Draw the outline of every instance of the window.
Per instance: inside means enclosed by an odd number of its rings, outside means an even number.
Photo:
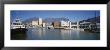
[[[16,22],[19,22],[19,20],[16,20]]]

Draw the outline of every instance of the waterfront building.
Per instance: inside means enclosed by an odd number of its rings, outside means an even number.
[[[71,22],[71,26],[72,24],[71,28],[77,29],[77,22]]]
[[[28,25],[34,27],[32,28],[37,27],[45,27],[46,23],[44,22],[43,22],[42,18],[38,18],[38,20],[32,20],[30,25]]]
[[[32,25],[34,26],[38,26],[38,21],[32,21]]]
[[[77,22],[77,29],[81,28],[79,26],[79,22]]]
[[[74,28],[79,29],[79,22],[74,23],[70,21],[61,21],[61,27],[63,27],[67,29],[76,29]]]
[[[87,29],[91,28],[90,27],[91,22],[87,22],[85,21],[81,23],[80,24],[80,28]]]
[[[91,22],[83,22],[81,23],[80,24],[80,28],[85,29],[83,30],[87,30],[93,32],[100,32],[100,23],[96,23],[95,21],[95,23]]]
[[[38,21],[38,25],[41,26],[42,26],[42,18],[39,18]]]
[[[43,21],[42,27],[46,27],[46,23],[44,22]]]
[[[100,23],[95,23],[90,25],[90,29],[98,29],[99,31],[100,27]]]
[[[79,27],[79,25],[78,24],[74,24],[70,21],[61,21],[61,26],[68,29],[73,29]]]
[[[70,26],[70,25],[69,21],[63,21],[62,19],[61,23],[61,27],[62,27],[66,28]]]
[[[59,21],[54,21],[52,24],[54,28],[59,28],[61,24]]]

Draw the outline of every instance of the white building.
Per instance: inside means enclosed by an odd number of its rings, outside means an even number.
[[[84,21],[85,22],[80,23],[80,28],[87,29],[91,28],[91,25],[94,25],[90,23],[92,22],[88,22]]]
[[[66,29],[71,29],[72,25],[71,26],[71,21],[61,21],[61,27],[68,28]]]
[[[39,20],[33,21],[32,22],[32,26],[35,27],[35,26],[44,27],[46,26],[46,23],[42,21],[42,18],[37,19]]]
[[[61,26],[64,27],[68,27],[69,25],[69,21],[61,21]]]
[[[32,25],[37,26],[38,25],[38,21],[32,21]]]
[[[46,23],[44,23],[43,22],[42,27],[46,27]]]
[[[21,28],[25,28],[25,25],[23,24],[22,23],[20,19],[21,18],[16,18],[11,24],[11,29]]]
[[[38,25],[42,26],[42,18],[39,18],[38,23]]]

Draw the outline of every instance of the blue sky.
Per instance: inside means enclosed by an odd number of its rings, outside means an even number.
[[[95,17],[95,13],[96,11],[96,16],[100,16],[100,11],[98,10],[11,10],[10,14],[11,12],[10,17],[11,15],[11,20],[15,19],[17,16],[18,16],[24,20],[29,18],[36,17],[40,17],[44,19],[44,18],[51,17],[57,18],[62,17],[67,17],[69,20],[74,22],[88,19],[89,18]]]

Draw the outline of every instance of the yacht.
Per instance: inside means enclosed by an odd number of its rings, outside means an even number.
[[[11,24],[11,29],[23,28],[25,28],[25,26],[20,19],[21,18],[16,18]]]

